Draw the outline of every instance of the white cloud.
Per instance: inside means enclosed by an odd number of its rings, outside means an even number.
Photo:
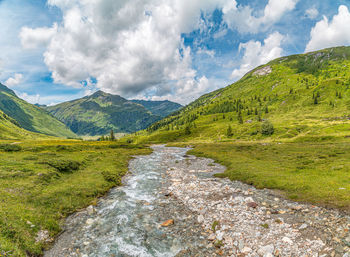
[[[246,43],[241,43],[239,47],[239,51],[244,51],[244,56],[243,54],[242,62],[239,68],[234,70],[231,75],[231,78],[238,79],[254,68],[258,66],[266,63],[272,60],[281,56],[283,51],[281,44],[285,37],[279,33],[276,32],[268,36],[264,41],[263,46],[260,41],[250,41]]]
[[[15,73],[13,77],[8,78],[6,82],[5,81],[5,85],[11,87],[17,85],[21,83],[23,78],[23,75],[19,73]]]
[[[308,17],[310,19],[316,19],[319,14],[318,10],[314,7],[312,8],[311,8],[307,10],[306,10],[305,14],[307,18]]]
[[[294,9],[296,4],[299,0],[270,0],[264,9],[262,17],[255,17],[253,14],[253,10],[248,6],[238,6],[235,0],[229,2],[224,6],[223,11],[224,14],[223,19],[231,29],[237,29],[241,33],[255,33],[266,30],[272,25],[280,20],[285,13]]]
[[[39,94],[31,95],[28,94],[24,92],[24,93],[17,92],[15,93],[19,96],[18,97],[30,103],[35,104],[40,102],[40,96]]]
[[[311,31],[311,38],[306,47],[305,52],[323,49],[324,48],[337,46],[348,45],[350,44],[350,31],[349,27],[350,21],[350,15],[349,11],[347,7],[343,5],[341,5],[338,10],[338,15],[337,13],[330,22],[324,15],[323,20],[316,23],[315,27]]]
[[[212,58],[216,57],[215,56],[215,52],[214,50],[210,50],[202,48],[200,48],[197,50],[197,54],[201,54],[206,55]]]
[[[23,48],[28,49],[34,49],[38,47],[43,47],[47,46],[51,39],[57,31],[57,24],[55,24],[50,28],[45,27],[41,28],[34,29],[27,27],[22,27],[19,35]]]
[[[39,28],[35,29],[23,28],[21,36],[23,46],[29,48],[39,45],[48,45],[44,55],[44,60],[50,71],[55,82],[75,87],[80,87],[93,79],[99,89],[127,97],[131,97],[149,91],[154,92],[155,96],[173,95],[180,91],[197,96],[205,92],[198,92],[204,89],[202,78],[198,78],[197,73],[192,67],[192,56],[191,49],[184,46],[181,35],[202,27],[200,13],[211,14],[216,8],[220,8],[230,0],[191,0],[117,0],[49,0],[47,4],[60,8],[63,15],[62,23],[48,28]],[[192,90],[187,89],[192,86]]]

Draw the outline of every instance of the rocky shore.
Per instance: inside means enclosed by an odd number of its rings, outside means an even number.
[[[271,190],[260,190],[240,182],[216,178],[209,175],[215,172],[222,171],[224,168],[207,159],[188,156],[185,160],[175,161],[168,166],[167,175],[169,180],[167,194],[183,203],[185,207],[194,212],[206,235],[208,248],[213,246],[217,248],[216,255],[221,256],[262,256],[266,257],[277,256],[321,256],[350,257],[350,217],[338,211],[289,201],[280,198]]]

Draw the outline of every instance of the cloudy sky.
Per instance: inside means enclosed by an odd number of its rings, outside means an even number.
[[[280,56],[307,52],[333,46],[350,45],[350,1],[346,0],[187,0],[0,0],[0,81],[15,91],[22,98],[32,103],[51,104],[69,100],[87,95],[99,89],[111,93],[119,94],[127,98],[160,99],[167,99],[186,104],[203,94],[232,83],[237,80],[254,67]]]

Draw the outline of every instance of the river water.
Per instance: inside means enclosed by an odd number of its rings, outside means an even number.
[[[205,239],[200,233],[200,226],[197,226],[197,231],[187,231],[185,223],[195,224],[195,219],[180,206],[175,206],[179,203],[167,199],[162,189],[166,183],[165,173],[171,164],[183,161],[186,157],[186,152],[190,149],[182,148],[168,148],[161,146],[153,146],[154,152],[147,156],[138,156],[130,162],[129,169],[132,175],[127,176],[122,187],[112,189],[108,196],[100,200],[94,211],[85,211],[74,215],[67,219],[66,230],[58,240],[52,249],[45,254],[46,257],[57,256],[96,256],[100,257],[107,256],[140,256],[144,257],[153,256],[166,257],[175,256],[185,249],[192,248],[200,248],[205,249]],[[176,216],[177,220],[185,220],[176,233],[160,226],[162,222]]]

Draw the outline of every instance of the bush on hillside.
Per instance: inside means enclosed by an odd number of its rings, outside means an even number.
[[[0,144],[0,150],[7,152],[17,152],[22,150],[22,147],[18,145],[6,144]]]
[[[45,163],[59,171],[57,172],[66,173],[71,172],[79,170],[81,163],[77,161],[67,160],[50,160],[52,161],[48,161]]]
[[[273,134],[274,133],[274,129],[273,124],[268,121],[266,121],[262,123],[261,130],[262,135],[266,135],[268,136]]]

